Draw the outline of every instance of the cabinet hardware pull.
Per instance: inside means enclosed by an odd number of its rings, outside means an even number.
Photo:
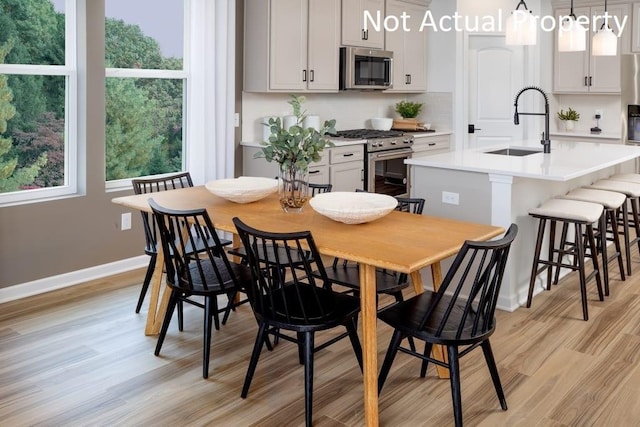
[[[437,144],[435,143],[429,143],[428,146],[434,146]]]
[[[320,170],[315,170],[313,171],[309,171],[309,174],[316,174],[320,173]]]
[[[589,79],[589,86],[592,86],[592,76],[590,76]]]
[[[366,40],[366,33],[364,29],[362,29],[362,33],[361,38],[362,40]]]
[[[350,157],[354,155],[354,153],[346,153],[348,154],[343,154],[343,157]]]
[[[307,70],[302,70],[302,74],[303,76],[302,81],[305,82],[307,81]]]
[[[310,82],[314,82],[315,77],[314,73],[315,74],[313,69],[311,70],[310,71]]]
[[[365,33],[365,40],[368,40],[368,35],[369,31],[368,29],[364,31]]]
[[[584,78],[584,86],[588,86],[588,78],[586,75]]]

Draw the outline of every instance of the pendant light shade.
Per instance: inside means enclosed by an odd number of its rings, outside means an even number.
[[[524,0],[520,0],[516,8],[506,20],[506,39],[505,41],[507,45],[532,45],[536,44],[537,36],[537,22],[531,11],[528,9]],[[519,10],[520,6],[524,6],[524,10]]]
[[[592,43],[592,55],[597,56],[613,56],[617,55],[618,38],[608,24],[607,0],[605,0],[604,21],[598,32],[593,36]]]
[[[594,36],[592,42],[592,54],[595,56],[613,56],[617,55],[617,50],[618,38],[613,32],[608,26],[600,29]]]
[[[563,52],[568,52],[585,51],[586,47],[587,29],[578,22],[573,10],[573,0],[571,0],[571,6],[570,15],[561,22],[558,33],[558,51]]]

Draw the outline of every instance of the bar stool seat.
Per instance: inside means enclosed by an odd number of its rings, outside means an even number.
[[[617,214],[626,200],[626,195],[621,193],[609,191],[586,188],[579,188],[571,191],[565,195],[558,197],[565,199],[596,203],[601,204],[604,209],[602,214],[599,219],[600,223],[598,227],[597,234],[599,241],[603,264],[602,268],[604,285],[604,292],[607,297],[609,294],[609,278],[608,265],[613,259],[617,259],[621,280],[625,280],[625,275],[617,223]],[[611,223],[612,237],[616,251],[609,256],[607,252],[607,232],[609,223]],[[564,222],[561,237],[561,248],[565,246],[568,224]],[[559,271],[559,267],[554,278],[554,284],[558,283]]]
[[[640,183],[609,179],[602,179],[586,187],[590,188],[617,192],[625,194],[628,203],[623,204],[621,212],[624,241],[626,255],[627,267],[627,274],[631,276],[631,248],[636,242],[640,251],[640,219],[638,215],[638,206],[640,195]],[[631,211],[632,225],[635,229],[637,236],[633,239],[630,238],[629,227],[629,213],[627,205],[631,205]],[[634,174],[620,174],[616,176],[628,176]]]
[[[617,174],[612,176],[607,179],[611,180],[629,182],[640,184],[640,174],[630,173],[626,173],[624,174]]]
[[[600,204],[588,202],[557,198],[547,200],[540,207],[529,210],[529,215],[539,219],[539,225],[530,281],[527,303],[527,307],[531,306],[536,277],[546,269],[547,273],[547,290],[551,290],[551,279],[553,267],[559,268],[564,267],[578,272],[580,281],[583,319],[588,320],[587,296],[586,285],[588,281],[595,277],[600,302],[604,300],[593,228],[593,223],[597,222],[603,213],[604,207]],[[555,231],[557,222],[572,224],[575,230],[575,242],[571,251],[563,247],[555,250]],[[590,257],[593,264],[593,270],[588,277],[585,273],[585,248],[582,235],[585,229],[590,252]],[[550,221],[550,229],[548,255],[547,261],[540,258],[546,222]],[[574,264],[563,263],[562,256],[568,254],[574,255]]]

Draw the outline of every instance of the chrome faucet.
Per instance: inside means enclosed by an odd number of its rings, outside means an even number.
[[[545,129],[542,135],[541,143],[544,147],[543,149],[544,153],[550,153],[549,125],[549,106],[548,97],[546,93],[540,88],[535,86],[529,86],[522,89],[517,95],[515,99],[514,106],[515,106],[514,123],[515,125],[519,125],[519,115],[545,115]],[[518,113],[518,100],[522,93],[529,90],[535,90],[539,92],[543,95],[545,102],[545,113]]]

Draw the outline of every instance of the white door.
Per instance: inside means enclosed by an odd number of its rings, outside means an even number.
[[[518,126],[514,125],[514,101],[518,91],[524,87],[524,55],[522,46],[506,46],[503,35],[469,35],[468,39],[467,68],[468,108],[468,130],[465,147],[474,148],[522,140],[524,135],[523,125]]]

